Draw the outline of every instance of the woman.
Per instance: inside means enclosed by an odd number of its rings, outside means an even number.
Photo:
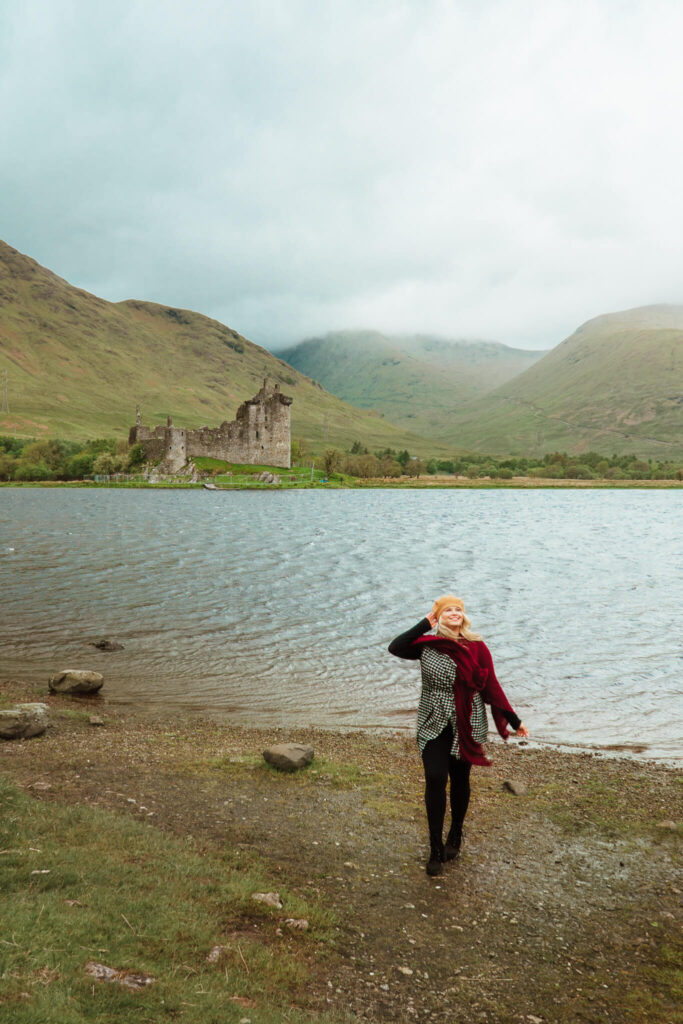
[[[431,612],[411,629],[395,638],[389,646],[389,653],[402,658],[421,661],[422,687],[418,712],[417,739],[425,770],[425,796],[430,842],[430,854],[426,869],[428,876],[441,875],[444,861],[455,859],[460,852],[463,824],[470,797],[470,770],[472,764],[491,765],[481,745],[486,739],[488,728],[485,703],[490,705],[496,726],[503,739],[508,739],[508,723],[518,736],[529,736],[528,730],[514,712],[497,680],[490,652],[480,636],[472,632],[462,599],[445,594],[436,600]],[[443,841],[443,827],[446,808],[446,788],[449,776],[452,820],[445,847]],[[428,635],[430,629],[436,629],[436,635]]]

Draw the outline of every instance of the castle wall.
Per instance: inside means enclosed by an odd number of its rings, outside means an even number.
[[[265,381],[264,386],[256,396],[241,405],[233,422],[224,421],[218,428],[202,427],[195,430],[185,430],[173,427],[170,418],[167,427],[156,427],[153,431],[141,424],[139,412],[136,425],[130,431],[129,442],[141,444],[148,460],[163,459],[166,468],[173,472],[193,456],[205,456],[238,463],[267,465],[291,468],[291,397],[281,394],[278,383],[270,389]]]

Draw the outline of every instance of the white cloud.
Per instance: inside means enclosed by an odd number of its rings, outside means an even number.
[[[0,178],[3,238],[70,280],[110,299],[135,297],[188,306],[222,319],[260,343],[284,342],[329,329],[356,327],[487,337],[534,348],[555,344],[590,315],[647,302],[681,302],[683,141],[677,125],[683,89],[678,47],[683,28],[683,7],[671,2],[447,2],[361,0],[261,2],[122,0],[103,5],[29,0],[0,14],[0,100],[5,113]]]

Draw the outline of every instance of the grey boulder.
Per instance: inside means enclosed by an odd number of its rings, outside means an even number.
[[[18,705],[13,708],[0,710],[0,738],[5,739],[28,738],[40,735],[48,728],[48,706],[43,703],[27,703]]]
[[[283,771],[295,771],[302,768],[311,763],[314,757],[314,750],[310,747],[294,743],[285,743],[275,745],[263,751],[263,756],[266,762]]]
[[[104,678],[101,673],[89,670],[64,670],[52,676],[49,681],[49,690],[53,692],[80,695],[90,694],[98,691],[103,686]]]
[[[516,796],[522,796],[527,795],[528,789],[525,783],[519,780],[506,780],[503,784],[504,789]]]

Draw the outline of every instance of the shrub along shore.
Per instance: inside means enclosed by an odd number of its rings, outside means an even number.
[[[113,439],[92,440],[84,443],[56,440],[31,440],[0,436],[0,484],[146,487],[151,486],[202,486],[202,481],[210,481],[223,489],[287,487],[475,487],[680,486],[683,482],[683,467],[680,463],[637,459],[635,455],[605,457],[592,451],[577,457],[554,451],[539,459],[503,458],[471,454],[448,460],[424,460],[411,456],[407,450],[396,452],[390,449],[371,454],[356,441],[348,453],[332,448],[317,456],[309,455],[302,440],[292,444],[292,469],[286,470],[268,466],[238,465],[211,458],[194,458],[180,474],[161,474],[151,465],[145,465],[142,447]],[[275,484],[258,479],[265,470],[278,476]]]
[[[412,736],[243,728],[187,714],[146,715],[105,702],[46,694],[27,682],[0,681],[0,705],[39,699],[49,704],[49,732],[30,740],[0,742],[0,906],[7,925],[0,948],[0,1017],[15,1024],[164,1021],[249,1024],[438,1021],[502,1024],[518,1019],[591,1024],[668,1024],[676,1018],[682,954],[675,873],[680,841],[680,777],[672,767],[510,743],[492,745],[493,767],[473,772],[473,794],[461,856],[436,880],[424,875],[426,842],[420,764]],[[266,745],[286,739],[314,746],[314,763],[294,775],[277,772],[260,757]],[[87,964],[154,979],[139,991],[91,977]],[[280,908],[253,900],[256,892],[276,892]],[[509,779],[525,785],[517,797],[503,787]]]

